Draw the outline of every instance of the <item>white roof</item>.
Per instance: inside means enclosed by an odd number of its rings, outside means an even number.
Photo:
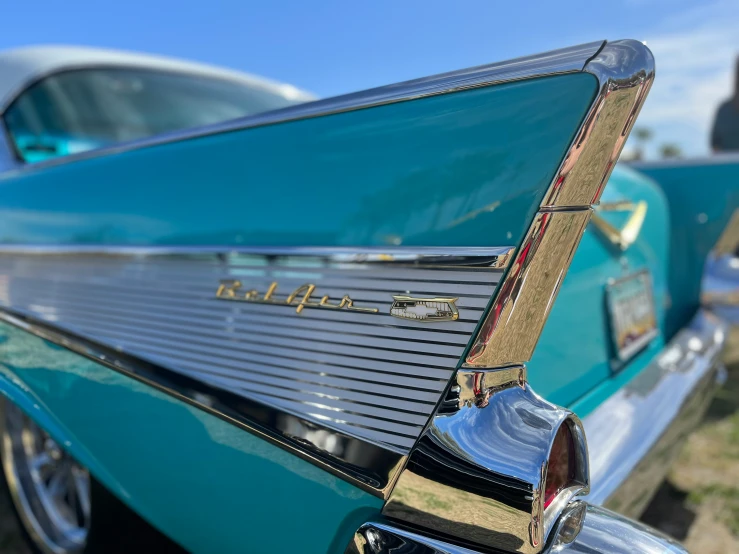
[[[261,88],[295,101],[307,101],[315,99],[313,96],[291,85],[271,81],[258,77],[232,70],[173,58],[123,51],[75,46],[45,45],[25,47],[0,51],[0,112],[4,111],[10,102],[29,85],[44,76],[66,70],[105,66],[130,67],[183,73],[238,82],[250,87]]]

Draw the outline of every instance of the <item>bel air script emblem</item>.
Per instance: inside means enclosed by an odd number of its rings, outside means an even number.
[[[392,316],[400,318],[428,322],[448,321],[457,320],[459,316],[455,303],[459,298],[432,298],[426,299],[407,296],[393,295],[394,300],[390,312]]]
[[[338,303],[331,303],[327,295],[322,297],[318,300],[310,300],[316,288],[315,284],[308,283],[300,286],[293,291],[285,298],[276,298],[275,294],[278,286],[278,282],[272,282],[265,293],[261,294],[255,289],[243,290],[241,281],[235,280],[222,280],[216,292],[216,298],[226,300],[267,304],[288,305],[296,305],[296,313],[300,314],[304,308],[343,309],[368,313],[378,313],[378,308],[355,307],[353,301],[348,295],[344,295]]]

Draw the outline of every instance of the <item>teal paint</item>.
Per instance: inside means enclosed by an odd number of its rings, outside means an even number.
[[[662,333],[643,351],[627,362],[626,367],[622,364],[611,365],[616,356],[612,349],[605,295],[608,279],[616,279],[645,268],[652,274],[657,315],[661,329],[664,329],[669,247],[666,231],[669,226],[668,208],[663,193],[651,180],[627,168],[616,166],[602,196],[601,203],[629,200],[635,202],[643,200],[649,203],[646,218],[636,242],[624,253],[616,249],[590,224],[585,233],[547,321],[532,359],[528,365],[528,378],[536,392],[556,404],[569,406],[588,392],[606,382],[620,383],[620,375],[629,375],[646,366],[649,361],[664,345]],[[600,216],[620,228],[629,213],[603,212]],[[615,391],[614,387],[603,386],[604,394],[602,400]]]
[[[580,73],[522,81],[342,113],[189,139],[50,167],[32,167],[0,176],[0,243],[233,245],[352,246],[413,245],[436,246],[510,246],[518,244],[596,92],[597,82],[593,75]]]
[[[23,409],[92,472],[108,488],[151,523],[193,553],[266,553],[290,549],[307,554],[341,553],[361,520],[378,515],[383,501],[305,461],[229,423],[126,376],[12,326],[0,322],[0,391]]]
[[[0,175],[0,242],[20,244],[323,246],[495,246],[519,244],[598,88],[594,77],[585,73],[529,80],[333,115],[195,138],[59,165],[30,168]],[[192,552],[274,552],[276,544],[297,544],[301,552],[340,552],[360,522],[380,515],[381,500],[222,420],[116,372],[7,325],[0,325],[0,390],[27,411],[115,493],[150,522]]]
[[[672,224],[670,231],[671,264],[672,268],[669,278],[669,286],[672,304],[668,312],[666,336],[671,337],[690,320],[700,304],[701,283],[706,257],[717,241],[739,204],[739,159],[735,156],[699,160],[675,161],[643,166],[637,168],[658,183],[668,198]]]

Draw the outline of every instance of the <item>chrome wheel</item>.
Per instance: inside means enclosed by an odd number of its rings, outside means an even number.
[[[90,521],[90,478],[87,470],[78,464],[43,430],[10,401],[5,400],[1,402],[2,436],[2,465],[14,504],[25,527],[34,542],[42,552],[52,554],[74,554],[82,551],[86,542]]]

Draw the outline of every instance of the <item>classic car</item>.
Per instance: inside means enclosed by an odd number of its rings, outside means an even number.
[[[668,160],[635,163],[631,166],[649,176],[659,185],[668,199],[671,221],[671,251],[684,254],[674,256],[672,263],[676,266],[669,276],[673,302],[667,319],[673,328],[681,326],[696,309],[696,300],[701,296],[703,305],[718,315],[733,327],[739,324],[739,154],[722,154],[704,158]],[[697,277],[702,274],[703,282]],[[679,294],[687,290],[688,294]]]
[[[35,547],[47,553],[110,552],[118,543],[161,535],[189,552],[413,553],[538,552],[683,552],[679,543],[625,516],[638,516],[661,481],[682,437],[701,417],[715,389],[725,337],[722,321],[695,305],[676,328],[668,319],[669,300],[694,288],[671,291],[670,221],[666,197],[650,177],[615,164],[654,79],[654,57],[642,42],[626,40],[593,43],[316,101],[291,87],[247,79],[238,85],[270,97],[255,107],[230,85],[239,77],[179,63],[94,51],[16,61],[21,79],[0,94],[4,141],[0,146],[0,373],[3,469],[17,512]],[[191,86],[199,89],[180,104],[179,94]],[[164,76],[177,82],[157,93]],[[163,550],[148,543],[133,551]]]

